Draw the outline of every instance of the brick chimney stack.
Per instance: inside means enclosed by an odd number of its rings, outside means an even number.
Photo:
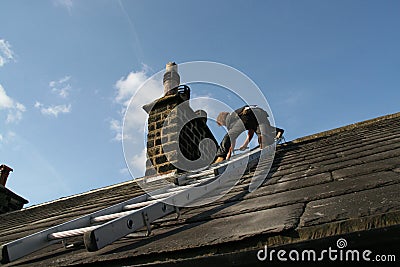
[[[4,165],[0,165],[0,184],[4,186],[5,187],[9,173],[13,171],[13,169],[3,164]]]
[[[164,96],[142,107],[149,115],[148,120],[147,151],[146,176],[156,174],[167,173],[176,170],[179,172],[193,170],[208,166],[214,160],[217,142],[207,125],[207,115],[205,111],[200,110],[195,112],[190,106],[190,88],[185,85],[179,85],[180,81],[180,77],[178,73],[178,65],[173,62],[169,62],[166,66],[166,70],[163,81],[164,89]]]

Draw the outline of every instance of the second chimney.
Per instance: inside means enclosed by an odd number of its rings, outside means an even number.
[[[9,173],[13,171],[13,169],[3,164],[4,165],[0,165],[0,184],[4,186],[5,188],[7,180],[7,179],[9,175]]]

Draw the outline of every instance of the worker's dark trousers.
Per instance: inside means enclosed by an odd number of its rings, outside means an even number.
[[[264,148],[269,145],[271,145],[274,141],[274,136],[270,135],[267,134],[271,132],[271,130],[275,130],[275,128],[270,126],[266,124],[261,124],[257,129],[255,132],[257,134],[258,138],[258,142],[261,147]],[[231,144],[230,138],[227,132],[221,142],[216,154],[216,158],[221,157],[226,158],[227,155],[229,151]],[[263,135],[260,134],[263,133]]]
[[[216,154],[216,158],[219,157],[227,158],[226,157],[229,151],[231,144],[230,138],[227,132],[224,137],[222,141],[221,142]]]

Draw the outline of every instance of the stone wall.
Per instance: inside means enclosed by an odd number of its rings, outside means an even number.
[[[217,142],[207,125],[207,114],[203,111],[195,111],[189,106],[190,90],[187,86],[182,86],[178,88],[174,94],[167,95],[143,107],[149,113],[148,122],[146,175],[166,173],[176,170],[179,172],[191,171],[208,166],[214,159],[217,146]]]

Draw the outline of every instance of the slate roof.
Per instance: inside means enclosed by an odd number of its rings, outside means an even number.
[[[264,184],[251,194],[247,190],[249,179],[245,179],[220,200],[202,207],[182,209],[181,216],[177,221],[173,214],[156,223],[150,237],[140,236],[124,238],[96,252],[87,252],[84,247],[71,250],[64,249],[60,244],[53,245],[10,264],[42,266],[69,266],[85,264],[96,266],[149,265],[166,265],[179,264],[183,266],[213,264],[230,265],[253,264],[260,263],[255,254],[266,245],[270,248],[302,248],[334,246],[339,236],[348,240],[348,247],[383,249],[394,254],[398,253],[398,244],[400,240],[400,113],[386,116],[298,139],[279,146],[272,168]],[[143,193],[133,180],[112,186],[57,200],[6,214],[0,216],[0,245],[7,242],[131,198]]]

